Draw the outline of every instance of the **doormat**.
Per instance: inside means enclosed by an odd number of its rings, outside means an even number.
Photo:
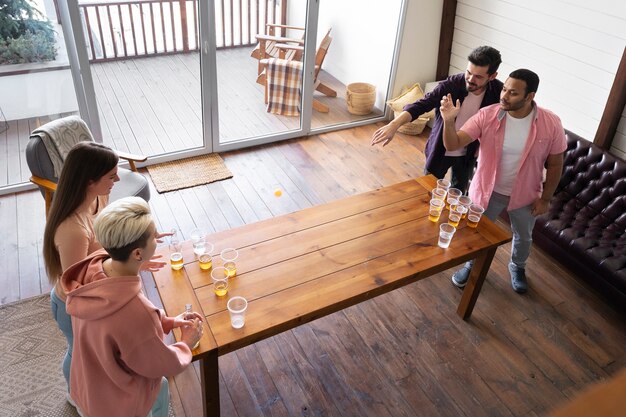
[[[78,417],[77,410],[66,401],[67,386],[62,371],[61,364],[67,348],[67,342],[51,315],[50,298],[47,294],[0,306],[0,382],[0,416],[29,417],[33,416],[52,417]],[[175,417],[170,403],[169,417]]]
[[[232,178],[233,175],[225,165],[221,157],[215,153],[204,155],[148,166],[147,169],[158,192],[162,193],[209,183],[225,179]]]

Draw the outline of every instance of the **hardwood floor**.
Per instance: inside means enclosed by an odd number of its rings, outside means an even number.
[[[461,292],[449,282],[453,269],[255,344],[220,358],[220,380],[222,416],[542,416],[592,383],[611,376],[626,366],[626,321],[607,306],[594,292],[541,250],[533,248],[527,267],[531,289],[525,296],[512,292],[506,265],[510,256],[510,244],[498,250],[471,319],[465,323],[455,314]],[[151,207],[160,230],[176,226],[186,238],[196,225],[211,231],[224,230],[422,175],[425,134],[417,138],[399,134],[385,149],[368,145],[376,125],[371,125],[222,154],[234,177],[229,180],[164,194],[152,190]],[[0,218],[3,233],[0,242],[0,302],[5,303],[50,291],[40,255],[44,221],[42,197],[35,191],[0,197]],[[199,376],[195,365],[171,381],[171,396],[177,417],[201,415]],[[152,278],[143,276],[146,292],[155,303],[159,302]],[[272,192],[280,187],[284,194],[278,199]]]

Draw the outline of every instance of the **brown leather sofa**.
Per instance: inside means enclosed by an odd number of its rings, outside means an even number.
[[[586,140],[566,130],[568,145],[565,157],[563,174],[548,213],[538,218],[533,235],[534,242],[561,263],[604,295],[619,312],[626,315],[626,162],[619,159]]]

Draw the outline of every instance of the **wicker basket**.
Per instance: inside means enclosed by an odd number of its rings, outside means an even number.
[[[348,112],[355,115],[366,115],[371,113],[376,100],[376,87],[370,84],[357,82],[359,83],[352,83],[347,85],[346,92],[346,99]]]
[[[399,128],[398,132],[405,134],[412,135],[418,135],[422,133],[429,119],[428,117],[423,117],[421,116],[411,122],[406,123]],[[397,117],[401,112],[394,112],[394,117]]]

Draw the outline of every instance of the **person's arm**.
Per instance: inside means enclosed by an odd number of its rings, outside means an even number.
[[[549,207],[550,201],[555,192],[561,177],[563,167],[564,153],[557,154],[550,154],[546,161],[546,179],[541,197],[533,203],[531,214],[534,216],[539,216],[547,212]]]
[[[412,121],[412,117],[410,113],[406,111],[403,111],[388,124],[378,129],[374,134],[372,138],[371,145],[374,145],[378,143],[383,142],[382,147],[386,146],[393,138],[398,129],[404,124]]]
[[[121,360],[128,368],[140,375],[151,378],[157,378],[163,376],[169,377],[177,374],[183,371],[190,363],[192,359],[192,352],[189,343],[182,341],[168,345],[154,334],[152,337],[142,339],[133,343],[134,348],[129,351],[123,347],[121,350]],[[197,337],[196,341],[201,338]]]
[[[175,317],[167,317],[163,311],[156,308],[152,311],[158,315],[157,320],[146,320],[146,316],[139,314],[135,316],[135,322],[128,324],[127,335],[121,339],[127,344],[120,344],[121,359],[127,367],[141,375],[153,378],[164,376],[170,376],[178,374],[188,366],[192,358],[192,347],[202,338],[202,316],[198,313],[183,313]],[[159,332],[152,326],[160,326],[166,334],[176,327],[180,327],[181,331],[180,341],[169,345],[159,336]],[[128,333],[132,334],[132,338],[128,338]]]
[[[460,100],[456,99],[456,104],[454,103],[450,94],[443,97],[441,101],[440,112],[444,122],[443,131],[443,140],[444,146],[447,150],[452,151],[465,147],[474,140],[465,131],[456,131],[455,125],[455,121],[461,107]]]
[[[378,129],[374,134],[370,145],[374,145],[383,142],[383,147],[390,143],[398,129],[403,125],[414,120],[422,114],[439,107],[441,98],[450,92],[452,84],[449,78],[439,83],[434,90],[426,94],[420,99],[413,103],[408,104],[403,107],[403,111],[388,124]]]

